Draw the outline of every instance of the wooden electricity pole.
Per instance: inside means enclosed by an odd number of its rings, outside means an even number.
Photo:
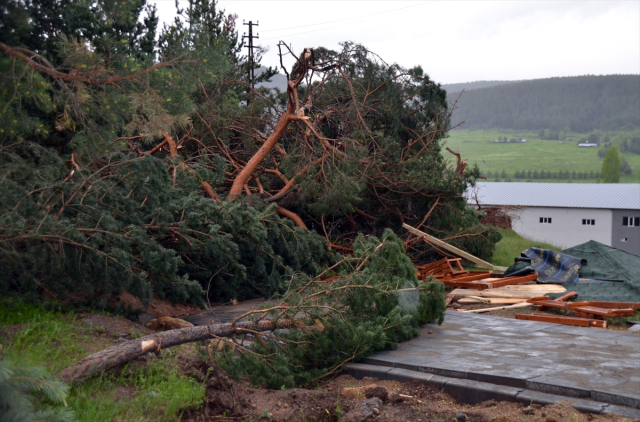
[[[248,45],[246,46],[248,49],[248,61],[249,65],[248,74],[249,84],[247,88],[247,92],[254,88],[255,75],[254,72],[254,48],[253,39],[259,39],[259,33],[255,37],[253,34],[253,26],[259,26],[259,20],[257,24],[250,21],[247,23],[243,22],[243,25],[249,25],[249,35],[243,34],[243,39],[248,37]]]

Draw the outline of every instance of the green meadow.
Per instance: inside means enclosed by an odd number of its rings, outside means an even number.
[[[489,180],[493,181],[497,178],[504,182],[505,179],[499,176],[503,170],[507,173],[507,179],[514,181],[560,182],[585,183],[595,183],[597,179],[543,179],[515,178],[515,172],[520,171],[571,172],[581,173],[601,172],[603,160],[597,156],[598,148],[581,148],[577,146],[578,139],[589,136],[587,134],[569,133],[566,141],[538,140],[538,132],[499,130],[494,129],[486,130],[465,130],[457,129],[449,132],[449,136],[445,145],[453,150],[459,152],[469,165],[477,164],[484,176],[491,172]],[[624,153],[623,156],[633,169],[630,175],[621,174],[620,183],[640,183],[640,155],[632,153]],[[527,143],[492,143],[488,141],[506,137],[510,139],[526,139]],[[451,156],[452,160],[456,158]]]

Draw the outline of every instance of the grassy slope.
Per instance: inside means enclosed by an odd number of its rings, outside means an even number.
[[[502,229],[498,228],[503,237],[497,244],[493,255],[490,262],[495,265],[507,267],[513,264],[515,257],[519,257],[521,252],[533,246],[559,251],[561,249],[550,244],[533,241],[522,237],[512,230]]]
[[[601,170],[603,160],[597,157],[597,148],[577,148],[577,139],[588,135],[569,133],[569,140],[562,144],[557,141],[547,141],[539,140],[537,132],[517,132],[506,130],[454,130],[449,132],[447,144],[450,148],[462,154],[470,165],[477,164],[482,172],[501,173],[504,169],[510,178],[515,181],[514,177],[515,171],[541,170],[555,172],[561,171],[592,172],[597,172]],[[640,154],[626,153],[624,157],[634,169],[631,175],[622,175],[620,181],[624,183],[640,183]],[[489,144],[489,140],[505,136],[509,138],[520,138],[527,139],[527,143],[521,144]],[[562,179],[538,179],[532,181],[545,182],[567,182]],[[595,183],[597,179],[575,180],[571,183]],[[492,174],[491,181],[496,179]]]
[[[200,405],[204,398],[205,387],[180,373],[175,358],[181,346],[165,351],[162,359],[154,359],[147,365],[111,371],[72,388],[67,403],[76,413],[77,421],[178,421],[183,408]],[[62,314],[58,312],[44,310],[35,306],[10,303],[5,299],[0,302],[0,329],[21,323],[21,330],[3,345],[5,358],[19,365],[33,365],[42,367],[50,374],[93,352],[113,345],[113,340],[99,335],[100,327],[87,326],[78,321],[74,314]]]

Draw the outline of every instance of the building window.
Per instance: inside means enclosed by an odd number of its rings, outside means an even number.
[[[595,220],[593,219],[582,219],[582,225],[595,225]]]
[[[628,240],[628,238],[626,237],[624,237],[620,239],[622,243],[623,242],[627,242]]]
[[[623,217],[623,226],[640,226],[640,217]]]
[[[552,223],[552,218],[548,217],[540,217],[539,220],[540,223]]]

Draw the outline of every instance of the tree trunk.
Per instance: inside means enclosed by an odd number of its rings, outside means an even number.
[[[297,92],[297,88],[302,79],[302,75],[295,81],[288,81],[287,91],[288,95],[288,104],[287,109],[283,115],[279,120],[273,132],[246,164],[245,166],[235,178],[227,198],[233,200],[240,196],[243,190],[244,186],[260,164],[267,156],[276,145],[279,140],[284,134],[290,123],[297,118],[296,111],[298,105]]]
[[[275,323],[271,320],[255,322],[239,322],[234,325],[230,323],[220,324],[213,324],[206,326],[197,326],[156,333],[140,338],[121,343],[88,356],[68,366],[56,374],[66,382],[69,383],[83,380],[115,366],[125,363],[149,352],[156,352],[166,348],[186,343],[206,340],[215,337],[228,337],[235,333],[246,333],[246,329],[256,331],[271,331],[277,328],[286,328],[292,325],[290,321],[286,320]]]

